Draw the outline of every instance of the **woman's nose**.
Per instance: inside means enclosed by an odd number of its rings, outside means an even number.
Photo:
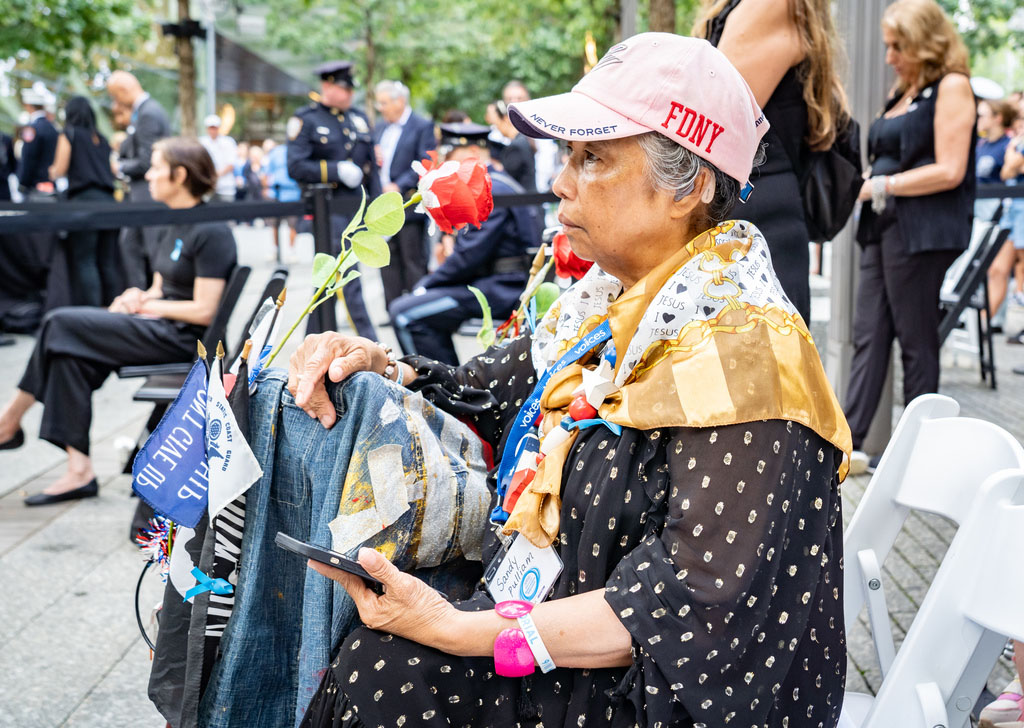
[[[551,188],[552,192],[561,199],[566,199],[570,197],[574,188],[574,181],[570,179],[572,175],[570,162],[566,162],[556,177]]]

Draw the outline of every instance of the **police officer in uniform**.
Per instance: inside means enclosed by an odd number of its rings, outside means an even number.
[[[315,69],[321,80],[320,101],[299,109],[287,124],[287,166],[289,175],[302,186],[332,184],[342,192],[358,192],[371,168],[373,153],[369,123],[364,115],[351,107],[353,94],[352,63],[345,61],[332,61]],[[363,301],[360,281],[358,277],[344,287],[343,296],[350,319],[358,335],[376,341],[376,333]],[[340,237],[349,220],[345,216],[331,215],[331,254],[340,253]]]
[[[57,130],[47,117],[45,109],[45,100],[41,94],[32,89],[27,89],[22,92],[22,104],[29,115],[29,123],[21,129],[22,144],[20,158],[17,169],[17,176],[20,189],[29,201],[54,199],[54,183],[50,180],[48,168],[53,163],[58,137]]]
[[[509,316],[515,308],[526,285],[533,256],[529,251],[541,243],[542,223],[536,206],[496,207],[479,229],[469,225],[458,231],[452,251],[438,268],[421,279],[412,293],[404,295],[392,302],[389,311],[399,341],[406,355],[420,354],[451,365],[459,364],[451,336],[465,320],[483,315],[479,305],[468,286],[472,285],[485,294],[495,320],[500,322]],[[492,195],[524,194],[523,188],[492,161],[488,148],[489,127],[465,122],[441,125],[440,149],[448,160],[462,161],[474,156],[486,165],[492,178]]]

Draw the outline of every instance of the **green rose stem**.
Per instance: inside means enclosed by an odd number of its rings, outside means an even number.
[[[274,348],[269,356],[265,366],[269,368],[270,365],[297,327],[316,306],[323,302],[320,297],[328,286],[335,278],[353,252],[350,246],[338,259],[337,263],[307,304],[301,314],[295,321]],[[417,191],[408,201],[403,204],[403,209],[407,209],[413,205],[418,204],[422,199],[422,195]]]

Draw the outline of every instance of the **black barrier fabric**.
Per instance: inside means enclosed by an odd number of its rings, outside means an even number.
[[[305,200],[293,202],[259,201],[215,202],[183,210],[173,210],[160,203],[140,202],[97,204],[70,202],[0,203],[0,234],[17,232],[75,230],[99,230],[126,227],[142,227],[214,221],[247,221],[259,218],[277,218],[310,214],[311,207]],[[517,195],[497,195],[493,197],[495,207],[502,207],[539,204],[557,201],[557,197],[549,192]],[[358,208],[361,197],[354,195],[339,195],[330,200],[331,214],[352,216]]]

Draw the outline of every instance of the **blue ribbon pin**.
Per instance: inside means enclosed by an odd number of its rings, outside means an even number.
[[[583,420],[575,421],[568,425],[566,429],[571,430],[575,428],[582,430],[595,425],[605,425],[611,432],[617,436],[621,436],[622,428],[620,425],[613,423],[601,418],[594,418]]]
[[[207,591],[220,595],[227,595],[233,593],[233,586],[226,580],[222,578],[212,579],[203,572],[196,566],[191,572],[192,576],[199,582],[185,594],[183,601],[187,601],[192,598]]]

